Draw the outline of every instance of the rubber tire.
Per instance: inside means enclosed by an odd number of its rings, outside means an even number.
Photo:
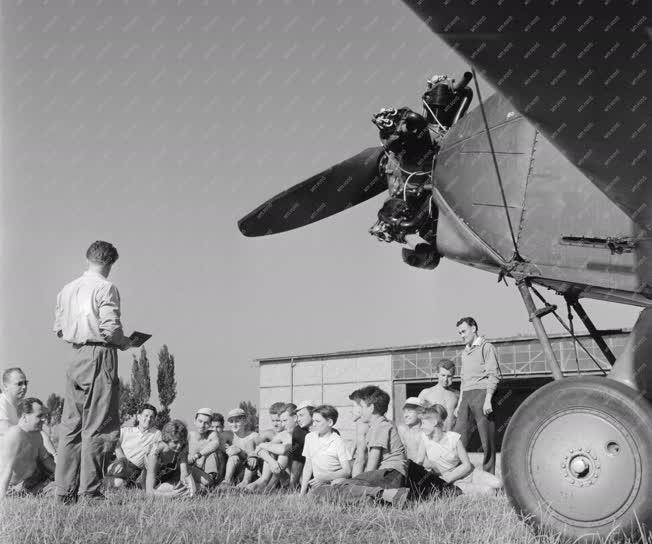
[[[635,540],[641,536],[639,525],[652,529],[652,404],[634,390],[619,382],[601,377],[569,377],[548,384],[535,392],[522,403],[510,421],[504,436],[501,455],[501,466],[505,489],[513,506],[526,520],[540,530],[563,534],[579,542],[602,542],[617,524],[620,531],[633,535]],[[556,413],[572,407],[584,407],[605,411],[624,425],[630,432],[641,459],[642,479],[634,500],[626,510],[614,521],[589,527],[585,525],[572,525],[550,515],[541,518],[541,504],[538,491],[533,486],[529,469],[527,454],[531,441],[543,424]],[[560,484],[564,483],[560,474]],[[608,412],[605,407],[608,400]]]

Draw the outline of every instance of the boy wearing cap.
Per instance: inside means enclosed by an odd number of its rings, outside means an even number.
[[[305,445],[305,439],[311,428],[312,424],[312,417],[314,410],[314,404],[311,400],[306,400],[298,403],[296,411],[297,424],[292,432],[292,445],[290,453],[290,458],[291,462],[290,469],[290,485],[293,490],[300,486],[302,473],[305,461],[305,457],[303,456],[303,452]]]
[[[444,424],[445,431],[448,431],[452,429],[455,423],[455,418],[454,413],[459,400],[459,393],[451,388],[454,375],[455,375],[455,364],[452,360],[446,359],[441,359],[437,366],[438,380],[435,386],[424,389],[420,392],[418,398],[431,405],[438,404],[442,406],[446,409],[448,416]]]
[[[323,486],[315,489],[314,494],[322,497],[360,500],[363,496],[386,502],[399,507],[405,504],[410,489],[405,487],[407,463],[404,446],[395,426],[385,418],[390,399],[388,394],[376,386],[367,386],[357,391],[355,403],[359,405],[361,419],[369,424],[369,429],[366,435],[367,463],[364,472],[351,479],[335,482],[330,486]]]
[[[251,483],[255,473],[246,464],[247,458],[255,452],[255,441],[259,433],[247,429],[245,411],[239,408],[236,408],[229,411],[227,415],[227,421],[231,427],[231,431],[225,431],[222,435],[225,446],[225,452],[228,457],[223,484],[228,485],[235,485],[238,480],[242,479],[241,483],[243,487]]]
[[[188,464],[193,465],[207,473],[213,474],[213,479],[217,480],[221,468],[217,453],[220,446],[220,439],[219,434],[211,429],[214,414],[211,408],[200,408],[197,412],[194,420],[195,430],[188,433]]]

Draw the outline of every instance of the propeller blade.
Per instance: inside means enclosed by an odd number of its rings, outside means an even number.
[[[387,189],[385,177],[379,173],[378,164],[384,151],[382,147],[368,148],[354,156],[323,171],[273,197],[238,221],[238,227],[243,234],[250,237],[261,236],[283,232],[313,223],[361,203],[379,194]]]

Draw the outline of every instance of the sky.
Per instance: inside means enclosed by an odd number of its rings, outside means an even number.
[[[84,272],[86,247],[97,238],[115,243],[121,256],[109,277],[121,291],[124,329],[148,332],[154,336],[146,344],[152,369],[153,401],[159,404],[154,385],[158,351],[164,343],[175,356],[178,394],[171,413],[187,419],[202,405],[225,412],[242,400],[258,401],[258,373],[254,358],[455,340],[455,320],[462,315],[474,315],[488,338],[532,332],[516,288],[495,282],[497,276],[444,260],[434,272],[413,269],[402,263],[399,245],[379,243],[368,234],[383,196],[310,226],[271,237],[248,239],[238,232],[236,221],[274,194],[378,142],[370,116],[384,106],[407,106],[419,111],[426,80],[435,73],[456,77],[469,68],[398,0],[166,1],[29,2],[7,0],[2,3],[2,58],[0,367],[22,366],[30,378],[30,395],[62,394],[69,348],[51,333],[55,299],[62,286]],[[636,308],[588,301],[585,305],[600,328],[632,327],[638,312]],[[120,354],[120,374],[129,376],[133,351]],[[484,98],[493,91],[481,81]]]

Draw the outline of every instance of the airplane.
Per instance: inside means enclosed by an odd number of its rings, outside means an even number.
[[[433,271],[443,257],[514,280],[555,379],[529,396],[513,415],[503,439],[501,466],[506,492],[517,512],[539,529],[551,530],[582,541],[601,540],[614,531],[635,532],[652,525],[652,260],[652,186],[646,177],[649,112],[647,54],[651,35],[645,2],[530,0],[479,1],[475,0],[402,0],[426,25],[474,67],[457,82],[444,75],[431,78],[423,95],[421,114],[406,108],[385,108],[373,116],[382,145],[367,149],[268,200],[237,222],[244,236],[260,236],[287,231],[321,220],[387,191],[389,195],[369,232],[379,240],[402,245],[402,258],[408,265]],[[613,367],[607,376],[564,377],[541,319],[557,312],[536,289],[538,285],[562,296],[579,317]],[[616,360],[581,304],[582,297],[632,305],[642,308],[623,352]],[[499,91],[469,111],[477,84],[476,70]],[[533,292],[544,304],[535,303]]]

